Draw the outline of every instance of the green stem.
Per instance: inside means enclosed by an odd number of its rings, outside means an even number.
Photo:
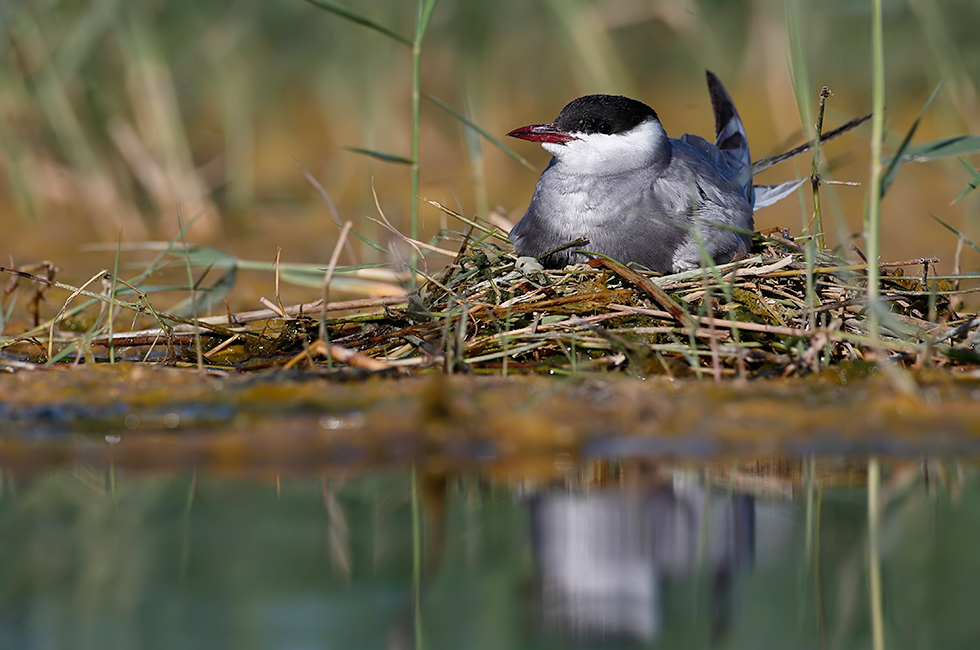
[[[819,96],[819,104],[816,125],[816,133],[814,137],[814,142],[810,180],[812,185],[814,210],[813,225],[816,235],[818,245],[821,250],[825,248],[824,232],[820,207],[819,189],[821,180],[819,169],[821,158],[821,150],[820,143],[826,99],[832,94],[827,86],[823,86]]]
[[[418,34],[413,45],[412,54],[413,62],[412,115],[411,193],[411,237],[418,241],[419,233],[418,197],[419,191],[419,164],[420,130],[421,73],[421,42]],[[411,266],[415,266],[414,259]]]
[[[412,59],[413,75],[412,98],[412,134],[411,177],[411,239],[419,240],[420,231],[418,203],[419,193],[420,122],[421,102],[421,53],[424,36],[430,19],[435,6],[436,0],[418,0],[417,20],[415,33],[412,43]],[[418,265],[417,254],[413,251],[410,266],[413,270]],[[415,289],[416,275],[412,273],[411,288]]]
[[[867,273],[869,312],[869,326],[872,340],[877,340],[879,336],[878,321],[878,308],[880,296],[880,273],[879,269],[880,245],[881,189],[883,167],[882,162],[882,145],[884,129],[884,70],[882,0],[873,0],[872,7],[873,100],[873,114],[872,123],[870,196],[865,228],[865,234],[868,269]]]

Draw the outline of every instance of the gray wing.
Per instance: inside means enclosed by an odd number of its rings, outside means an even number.
[[[604,201],[617,208],[608,210],[617,218],[589,231],[590,244],[584,249],[600,252],[621,261],[633,262],[664,274],[693,269],[702,265],[705,254],[716,263],[726,263],[749,250],[753,228],[752,206],[742,189],[734,184],[704,151],[685,140],[670,139],[671,157],[666,169],[648,170],[642,193],[636,193],[636,185],[605,188]]]
[[[657,191],[662,195],[676,193],[673,200],[678,207],[685,205],[684,213],[689,223],[689,233],[697,225],[699,237],[686,237],[675,251],[672,263],[674,272],[700,267],[704,251],[717,263],[725,263],[749,251],[751,242],[751,234],[754,228],[753,207],[743,188],[736,186],[725,172],[725,168],[718,168],[713,159],[703,156],[701,148],[692,146],[687,140],[674,141],[672,162]]]

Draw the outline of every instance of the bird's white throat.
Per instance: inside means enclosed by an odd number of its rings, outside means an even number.
[[[669,144],[667,136],[659,121],[651,117],[627,132],[615,134],[586,133],[573,133],[577,139],[562,144],[552,143],[542,143],[542,147],[555,156],[564,173],[596,176],[617,174],[645,167],[665,157],[669,160]]]

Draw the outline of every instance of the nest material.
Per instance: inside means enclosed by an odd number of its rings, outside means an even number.
[[[865,264],[850,264],[827,251],[803,248],[783,235],[757,236],[751,258],[660,278],[600,257],[587,264],[549,272],[489,242],[492,232],[474,243],[467,235],[454,262],[406,296],[305,305],[196,319],[176,319],[176,326],[96,337],[89,344],[114,349],[114,357],[242,369],[302,365],[340,374],[354,369],[400,373],[419,368],[495,373],[517,371],[562,373],[590,369],[625,370],[634,374],[783,376],[811,372],[853,361],[876,360],[884,354],[901,363],[975,368],[979,365],[980,317],[961,317],[954,310],[962,277],[944,278],[933,273],[934,258],[881,264],[881,308],[868,309]],[[922,268],[919,277],[904,276],[904,267]],[[167,323],[168,315],[158,313],[158,322]],[[342,310],[348,315],[327,317]]]
[[[803,251],[795,242],[781,237],[759,237],[753,257],[730,264],[661,277],[636,271],[605,258],[559,271],[527,270],[509,253],[475,249],[425,284],[410,308],[387,314],[411,324],[392,333],[402,341],[382,341],[365,352],[399,366],[428,358],[449,368],[559,370],[605,367],[625,368],[642,375],[653,372],[733,374],[737,372],[790,374],[864,358],[872,348],[907,361],[923,362],[924,352],[936,363],[950,363],[951,344],[971,353],[977,340],[977,319],[962,319],[951,310],[949,295],[954,292],[945,278],[928,277],[934,258],[882,264],[882,299],[888,309],[877,315],[879,336],[872,336],[863,264],[849,264],[827,251]],[[922,278],[904,277],[904,266],[921,266]]]
[[[750,259],[659,278],[604,259],[557,271],[543,271],[486,242],[463,246],[455,261],[400,303],[385,305],[381,311],[324,320],[328,341],[301,350],[291,361],[307,360],[311,351],[343,364],[373,370],[436,367],[450,371],[499,372],[571,372],[588,369],[619,369],[642,375],[792,375],[885,354],[905,363],[975,365],[979,318],[963,319],[952,311],[949,295],[956,293],[946,279],[929,274],[934,258],[882,264],[882,300],[888,309],[877,315],[878,334],[874,337],[866,297],[865,265],[848,263],[827,251],[807,251],[788,238],[760,237]],[[315,338],[317,305],[312,304],[286,334],[280,334],[265,361],[253,357],[247,366],[278,364],[289,347]],[[905,277],[903,267],[921,267],[921,277]],[[353,306],[335,302],[330,308]]]

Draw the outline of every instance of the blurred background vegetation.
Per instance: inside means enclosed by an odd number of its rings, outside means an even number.
[[[0,256],[19,265],[51,258],[71,277],[88,277],[91,263],[112,266],[80,255],[82,243],[166,239],[178,233],[178,205],[184,221],[198,216],[187,240],[215,245],[239,257],[272,261],[281,245],[283,260],[326,264],[344,219],[368,239],[387,242],[389,235],[365,216],[378,216],[373,190],[386,217],[406,232],[410,206],[409,169],[344,150],[345,146],[411,155],[411,48],[299,0],[15,0],[0,7],[0,33],[5,38],[0,73]],[[551,120],[568,100],[591,91],[629,94],[654,106],[670,135],[711,134],[712,120],[702,70],[711,68],[726,83],[739,106],[756,160],[802,141],[823,84],[831,88],[825,130],[870,109],[870,3],[847,0],[554,0],[442,1],[437,4],[423,47],[422,87],[497,136],[520,125]],[[915,143],[979,131],[980,5],[975,0],[885,0],[888,148],[893,152],[937,83],[946,83],[915,137]],[[431,102],[422,102],[420,194],[473,216],[498,208],[513,221],[520,218],[548,156],[542,149],[514,141],[513,145],[537,170],[526,169]],[[883,256],[889,260],[938,255],[950,271],[957,238],[929,217],[933,214],[980,242],[980,191],[950,205],[972,177],[959,160],[905,166],[884,202]],[[864,187],[826,187],[828,244],[858,244],[866,195]],[[825,156],[832,179],[864,182],[868,175],[866,126],[828,146]],[[347,6],[409,38],[415,29],[416,3],[403,0],[347,0]],[[756,215],[757,230],[779,226],[798,234],[811,209],[808,190]],[[766,172],[759,182],[775,182],[810,173],[808,154]],[[422,202],[423,233],[430,238],[446,220],[439,211]],[[359,262],[386,261],[374,250],[363,246],[356,253]],[[320,183],[337,210],[330,209],[298,164]],[[980,254],[966,250],[962,270],[977,270]]]

